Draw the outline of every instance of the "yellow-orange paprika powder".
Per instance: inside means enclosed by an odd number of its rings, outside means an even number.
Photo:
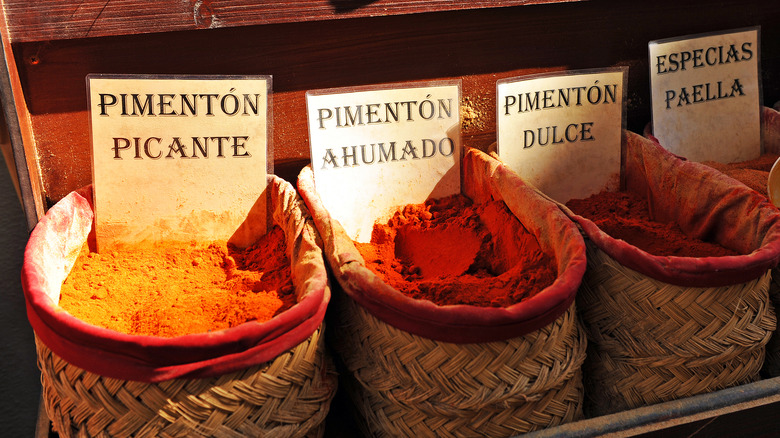
[[[237,250],[223,242],[210,244],[166,242],[130,246],[104,254],[91,252],[85,245],[68,277],[63,284],[59,306],[84,322],[129,334],[170,337],[225,329],[250,321],[264,322],[295,304],[296,300],[290,272],[290,262],[287,256],[284,234],[279,227],[274,227],[254,245],[244,250]]]

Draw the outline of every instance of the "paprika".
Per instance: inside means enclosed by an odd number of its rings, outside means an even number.
[[[703,163],[743,183],[764,196],[768,196],[767,187],[769,172],[780,155],[772,153],[766,153],[755,159],[741,162],[725,164],[709,161]]]
[[[169,242],[132,245],[105,254],[91,252],[85,244],[61,290],[60,307],[85,322],[129,334],[171,337],[230,328],[251,320],[263,322],[293,306],[296,302],[283,230],[276,226],[252,246],[241,251],[225,243]]]
[[[552,257],[542,251],[536,237],[528,232],[502,201],[492,201],[477,205],[464,195],[454,195],[445,198],[429,200],[422,204],[413,204],[402,207],[385,223],[376,223],[373,229],[371,243],[354,242],[369,268],[387,284],[412,298],[431,301],[438,305],[463,304],[486,307],[506,307],[532,297],[554,282],[557,275],[556,265]]]
[[[663,223],[651,220],[647,200],[635,193],[619,191],[615,192],[603,191],[587,198],[570,200],[566,204],[573,212],[590,220],[606,233],[616,239],[620,239],[653,255],[661,256],[700,257],[739,255],[734,251],[716,243],[708,242],[686,235],[675,222]]]

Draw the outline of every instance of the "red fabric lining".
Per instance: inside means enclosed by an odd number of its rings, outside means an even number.
[[[587,218],[570,214],[595,245],[622,264],[645,275],[670,284],[693,287],[710,287],[741,283],[753,280],[776,265],[780,259],[780,212],[762,196],[741,183],[707,166],[681,159],[667,151],[656,142],[625,130],[623,137],[623,146],[626,153],[625,173],[626,189],[647,198],[652,217],[660,221],[675,221],[689,235],[712,241],[746,254],[738,256],[696,258],[655,256],[606,234]]]
[[[503,340],[523,335],[539,329],[554,321],[572,304],[586,267],[584,240],[572,222],[552,203],[526,184],[515,174],[498,161],[477,150],[469,150],[463,160],[463,193],[476,202],[484,202],[489,199],[503,200],[529,231],[537,235],[543,248],[553,252],[558,263],[559,275],[553,284],[532,298],[505,308],[487,308],[465,305],[439,306],[429,301],[412,299],[389,286],[364,266],[362,260],[353,243],[341,226],[325,209],[317,193],[311,169],[304,169],[299,176],[298,189],[311,212],[316,226],[324,240],[325,255],[338,281],[348,296],[377,318],[395,327],[423,337],[445,342],[460,343],[473,343]]]
[[[762,116],[762,140],[763,152],[780,154],[780,112],[772,108],[762,107],[761,118]]]
[[[322,323],[330,296],[330,291],[321,250],[314,241],[311,222],[305,227],[302,218],[294,218],[285,212],[292,208],[302,207],[291,185],[274,176],[269,176],[268,185],[272,205],[275,209],[275,222],[285,230],[289,248],[293,248],[293,277],[296,287],[305,283],[305,289],[295,306],[265,323],[248,322],[227,330],[171,338],[129,335],[84,323],[61,309],[46,294],[54,284],[58,288],[69,269],[66,259],[69,248],[83,246],[92,223],[91,186],[74,192],[53,206],[32,232],[25,253],[22,271],[22,284],[26,299],[28,318],[36,334],[45,345],[69,363],[99,375],[127,380],[158,382],[174,378],[200,378],[219,375],[269,361],[308,338]]]

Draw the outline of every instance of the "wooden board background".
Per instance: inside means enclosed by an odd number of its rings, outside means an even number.
[[[36,208],[26,208],[27,216],[41,214],[38,205],[50,206],[70,191],[92,182],[85,77],[88,73],[207,74],[273,74],[275,172],[292,181],[309,159],[304,93],[310,89],[407,81],[458,78],[463,79],[464,133],[464,144],[484,149],[495,140],[495,82],[500,78],[557,70],[628,66],[628,128],[639,133],[650,119],[647,43],[655,39],[758,25],[762,26],[762,72],[764,104],[771,105],[780,100],[780,2],[761,0],[660,0],[640,2],[621,0],[596,0],[572,3],[540,0],[303,0],[293,1],[219,0],[160,0],[155,2],[95,0],[4,0],[0,18],[10,83],[2,87],[5,107],[12,108],[19,121],[10,120],[18,167],[25,169],[26,196],[35,197]],[[730,417],[735,437],[759,425],[770,431],[779,406],[773,403],[767,411]],[[695,436],[724,431],[723,423],[709,423],[705,426],[695,423],[680,432],[664,431],[660,436]]]
[[[160,33],[150,33],[150,24],[125,11],[127,27],[118,26],[116,12],[95,18],[90,38],[75,38],[71,26],[82,26],[84,18],[72,9],[73,22],[68,24],[66,10],[58,11],[59,20],[35,23],[31,16],[41,17],[41,7],[64,2],[47,1],[21,14],[19,2],[5,2],[13,51],[23,95],[29,113],[22,123],[30,126],[34,142],[24,147],[36,155],[39,169],[42,203],[51,205],[70,191],[91,182],[85,76],[89,73],[210,74],[273,74],[273,137],[276,173],[291,180],[309,159],[304,93],[311,89],[421,80],[459,78],[463,79],[464,145],[485,148],[495,140],[495,82],[501,78],[555,70],[628,66],[628,128],[639,133],[650,119],[647,42],[661,38],[757,25],[761,25],[764,104],[771,105],[780,99],[780,2],[754,1],[674,1],[632,2],[612,0],[583,2],[523,5],[466,10],[425,11],[446,7],[434,0],[411,7],[409,2],[347,2],[358,8],[340,10],[338,0],[322,7],[312,21],[296,22],[292,12],[301,7],[300,2],[274,2],[291,5],[289,10],[280,7],[281,18],[266,14],[268,24],[259,24],[256,16],[230,23],[233,27],[199,30],[192,22],[182,26],[193,30],[177,30],[179,25],[161,23]],[[396,15],[372,17],[383,5]],[[126,8],[144,9],[138,1],[125,1]],[[63,39],[44,39],[58,34],[49,27],[61,29]],[[36,34],[24,34],[30,29],[39,29]]]
[[[478,9],[533,4],[555,3],[580,0],[267,0],[157,0],[153,2],[134,0],[39,0],[32,2],[25,0],[4,0],[4,5],[8,19],[8,27],[17,42],[66,39],[185,30],[219,28],[263,24],[271,24],[408,14],[424,12]]]

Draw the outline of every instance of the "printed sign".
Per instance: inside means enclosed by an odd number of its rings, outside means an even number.
[[[93,176],[96,238],[99,250],[124,244],[148,241],[211,241],[232,239],[239,247],[253,243],[243,241],[248,226],[255,238],[265,233],[265,199],[266,173],[270,169],[268,121],[271,80],[268,76],[236,77],[146,76],[91,75],[87,77],[92,138]]]
[[[505,79],[497,82],[497,151],[500,158],[522,178],[555,200],[564,203],[571,199],[583,198],[604,190],[615,190],[619,188],[621,163],[621,138],[624,121],[624,109],[623,100],[626,68],[535,75]]]
[[[714,161],[725,163],[743,161],[756,158],[761,154],[760,121],[759,28],[751,28],[728,32],[654,41],[649,43],[649,57],[652,103],[652,120],[653,134],[666,149],[693,161]]]
[[[460,81],[409,84],[395,88],[381,87],[311,91],[306,93],[312,165],[317,190],[326,208],[342,225],[351,238],[361,242],[369,242],[375,221],[388,219],[397,207],[412,203],[421,203],[430,198],[439,198],[460,192],[461,135],[460,130]]]

